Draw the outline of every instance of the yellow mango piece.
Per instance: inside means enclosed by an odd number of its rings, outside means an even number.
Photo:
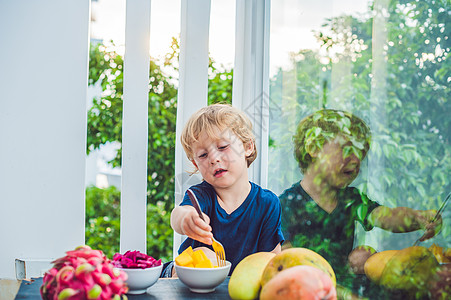
[[[185,267],[189,267],[194,268],[195,267],[194,264],[190,263],[190,264],[183,266]]]
[[[196,265],[204,261],[204,260],[208,260],[208,259],[204,252],[200,249],[195,251],[194,252],[192,256],[194,265]]]
[[[187,253],[182,252],[182,253],[175,258],[175,261],[177,265],[181,266],[185,266],[189,264],[193,264],[193,258]]]
[[[213,268],[213,264],[212,264],[211,260],[209,260],[208,258],[195,265],[195,268]]]
[[[191,256],[193,256],[193,250],[191,246],[189,246],[189,247],[185,249],[182,253],[186,253],[190,255]]]

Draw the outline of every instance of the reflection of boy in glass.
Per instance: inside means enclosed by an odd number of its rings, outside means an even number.
[[[441,224],[441,217],[434,225],[428,222],[435,216],[436,210],[421,211],[405,207],[391,208],[379,205],[355,188],[349,186],[358,175],[360,168],[360,164],[368,152],[371,135],[370,131],[364,121],[348,112],[328,109],[323,109],[308,116],[301,121],[294,136],[295,156],[304,175],[302,180],[283,192],[279,197],[282,205],[282,226],[287,242],[296,247],[305,247],[316,251],[329,261],[337,274],[338,283],[344,280],[348,271],[346,266],[348,256],[352,249],[356,221],[362,224],[365,230],[369,230],[375,226],[394,232],[406,232],[422,229],[427,229],[427,239],[435,235],[435,227],[440,228]]]

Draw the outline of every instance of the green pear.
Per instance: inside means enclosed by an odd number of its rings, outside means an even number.
[[[276,255],[271,252],[257,252],[246,257],[238,263],[229,280],[228,289],[231,299],[254,299],[258,298],[261,287],[261,278],[264,270],[269,261]]]

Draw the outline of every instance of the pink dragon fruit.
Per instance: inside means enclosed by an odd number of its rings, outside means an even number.
[[[129,250],[123,254],[118,253],[114,254],[113,259],[113,265],[119,268],[143,269],[148,268],[159,266],[162,264],[161,259],[157,260],[153,257],[139,251],[133,251]]]
[[[126,283],[127,275],[126,273],[114,267],[111,261],[99,250],[94,250],[90,247],[85,245],[78,247],[74,250],[66,252],[66,256],[56,259],[53,263],[53,267],[44,274],[43,283],[40,289],[42,299],[49,300],[70,300],[99,299],[103,300],[112,299],[116,300],[123,299],[127,299],[125,294],[128,290]]]

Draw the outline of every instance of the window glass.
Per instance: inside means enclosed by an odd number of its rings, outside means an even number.
[[[213,0],[211,2],[209,40],[209,72],[208,95],[208,104],[219,103],[231,103],[232,99],[233,73],[233,66],[235,50],[235,1],[229,1]]]
[[[420,227],[412,222],[427,223],[436,213],[424,210],[437,210],[451,191],[451,153],[450,138],[451,134],[450,73],[451,68],[447,59],[450,51],[449,29],[450,19],[449,10],[441,1],[291,1],[287,0],[271,2],[270,99],[270,138],[268,187],[280,196],[284,211],[283,224],[287,240],[294,246],[311,248],[324,256],[332,265],[337,275],[338,283],[358,294],[372,298],[400,295],[418,297],[443,292],[438,282],[446,275],[436,275],[435,266],[447,260],[438,256],[422,266],[425,271],[419,276],[414,260],[433,252],[401,251],[397,262],[405,260],[402,269],[413,271],[404,282],[393,277],[396,262],[383,263],[382,255],[378,255],[377,268],[384,271],[385,284],[368,279],[363,270],[350,270],[348,256],[353,248],[365,245],[371,247],[352,254],[365,263],[369,248],[378,251],[409,249],[423,233],[423,229],[405,233],[394,233],[378,227],[389,227],[393,231],[405,231]],[[450,205],[441,213],[442,229],[435,237],[420,243],[423,249],[435,250],[436,254],[449,248],[451,243]],[[415,210],[400,210],[397,216],[395,207],[407,207]],[[312,119],[299,125],[310,114]],[[377,205],[391,208],[385,210]]]
[[[211,2],[210,21],[209,44],[209,50],[211,58],[217,63],[228,69],[232,68],[234,60],[235,46],[235,1],[229,1],[213,0]]]
[[[126,0],[92,0],[91,13],[91,41],[87,122],[87,140],[88,154],[86,192],[86,243],[93,248],[100,249],[110,258],[119,251],[120,231],[121,169],[123,90],[123,78],[125,39]],[[180,27],[180,0],[154,0],[151,4],[149,49],[150,53],[149,78],[149,95],[147,187],[147,253],[166,262],[172,258],[173,231],[170,226],[170,213],[174,204],[174,156],[176,123],[179,39]]]

